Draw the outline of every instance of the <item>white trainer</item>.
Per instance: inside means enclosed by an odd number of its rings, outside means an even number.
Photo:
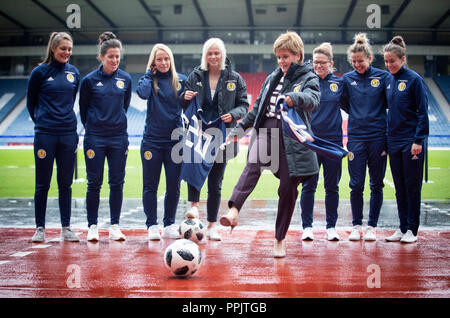
[[[404,234],[405,233],[402,233],[400,229],[398,229],[390,236],[385,238],[386,241],[391,242],[396,242],[401,240]]]
[[[161,240],[161,236],[160,234],[158,225],[153,225],[148,228],[148,236],[149,240]]]
[[[350,235],[349,236],[349,240],[352,241],[357,241],[361,240],[362,230],[362,229],[361,225],[357,225],[355,226],[354,226]]]
[[[363,240],[364,239],[366,241],[376,241],[376,229],[374,227],[370,226],[368,226],[365,232]]]
[[[304,229],[302,235],[302,240],[305,241],[313,241],[314,239],[314,237],[313,232],[311,227],[308,227]]]
[[[110,226],[109,231],[109,238],[116,241],[125,241],[126,239],[125,235],[122,233],[120,229],[118,224],[114,224]]]
[[[180,237],[179,228],[180,227],[175,224],[173,224],[163,228],[162,234],[162,238],[177,239],[181,238]]]
[[[403,236],[400,241],[400,242],[405,243],[413,243],[417,241],[417,236],[414,235],[411,230],[408,230]]]
[[[32,242],[44,242],[45,240],[45,228],[43,227],[37,227],[35,232],[32,238]]]
[[[199,218],[199,212],[197,207],[196,206],[192,206],[185,214],[185,218],[190,219],[195,218]]]
[[[89,227],[87,237],[87,241],[99,241],[99,235],[98,228],[96,224],[93,224]]]
[[[327,240],[330,241],[339,241],[340,239],[339,235],[336,230],[335,228],[328,228],[326,231]]]
[[[214,225],[207,229],[207,233],[206,234],[208,239],[210,240],[217,241],[221,241],[221,237],[217,230],[217,227]]]
[[[74,233],[70,227],[62,227],[61,234],[61,241],[79,242],[80,241],[79,238],[76,233]]]

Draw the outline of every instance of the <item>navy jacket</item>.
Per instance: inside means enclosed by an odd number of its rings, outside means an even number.
[[[149,69],[146,74],[140,78],[136,91],[140,98],[147,100],[147,111],[146,122],[144,132],[144,138],[156,143],[172,143],[177,141],[171,140],[171,135],[174,129],[182,127],[181,116],[181,107],[178,98],[183,91],[186,76],[182,74],[178,74],[179,82],[177,89],[177,95],[176,97],[171,82],[172,78],[170,72],[162,73],[158,72],[154,75]],[[154,93],[153,82],[155,75],[158,82],[158,94]]]
[[[387,131],[387,107],[386,88],[389,82],[391,75],[386,71],[370,66],[363,75],[354,70],[343,75],[343,80],[344,88],[341,100],[341,108],[349,114],[348,123],[348,134],[349,140],[357,140],[361,141],[386,139]]]
[[[425,84],[421,76],[406,67],[402,67],[391,79],[387,92],[389,110],[388,113],[388,140],[390,143],[410,144],[414,143],[421,144],[429,132],[429,124],[427,111],[428,107],[428,98]]]
[[[87,134],[102,136],[114,136],[127,134],[127,121],[126,112],[130,104],[132,88],[132,84],[130,75],[122,70],[118,69],[113,74],[109,75],[103,71],[103,65],[102,66],[85,76],[81,82],[79,103],[81,120],[84,126]]]
[[[61,64],[54,59],[51,64],[41,64],[32,71],[28,81],[27,98],[27,107],[31,118],[35,124],[34,132],[53,134],[70,134],[76,132],[77,122],[73,108],[80,80],[80,75],[78,69],[68,63]]]
[[[340,107],[340,101],[343,89],[343,79],[330,73],[323,79],[319,78],[320,90],[321,94],[319,107],[314,111],[312,112],[311,121],[311,128],[314,135],[334,142],[342,143],[342,119]]]

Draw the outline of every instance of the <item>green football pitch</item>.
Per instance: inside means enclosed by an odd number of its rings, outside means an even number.
[[[1,149],[0,154],[0,197],[34,197],[34,179],[35,173],[32,149]],[[445,200],[450,198],[450,166],[449,151],[443,150],[430,150],[428,157],[428,182],[423,184],[422,199]],[[138,149],[130,149],[127,163],[124,196],[128,198],[142,198],[142,170],[141,161]],[[228,163],[222,187],[222,195],[224,199],[229,198],[245,165],[247,150],[243,148],[237,157]],[[278,180],[270,172],[265,171],[250,198],[259,199],[277,199]],[[74,182],[72,187],[73,197],[84,198],[87,186],[83,153],[79,148],[78,155],[78,179],[85,179],[80,182]],[[340,183],[340,199],[349,199],[350,194],[349,183],[349,177],[347,167],[347,159],[344,159],[342,177]],[[385,178],[384,199],[395,199],[394,187],[390,170],[388,166]],[[49,193],[49,197],[57,197],[56,168],[54,168],[51,187]],[[104,182],[101,193],[102,198],[109,196],[107,169],[105,164]],[[323,179],[321,170],[318,188],[316,194],[316,199],[324,199],[325,195],[323,187]],[[164,195],[165,189],[164,168],[161,175],[158,197]],[[183,182],[181,186],[181,198],[187,198],[187,185]],[[369,198],[370,193],[368,176],[366,175],[365,198]],[[207,190],[205,185],[201,193],[201,198],[206,198]]]

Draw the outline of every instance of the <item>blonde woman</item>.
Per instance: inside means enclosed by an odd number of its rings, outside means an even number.
[[[173,161],[171,157],[172,148],[179,141],[171,139],[172,130],[182,127],[181,116],[181,107],[178,101],[178,97],[183,91],[185,76],[176,72],[173,54],[170,48],[163,44],[155,44],[151,52],[145,74],[138,82],[137,93],[141,98],[147,100],[147,113],[144,134],[141,144],[141,156],[143,171],[143,205],[146,216],[146,224],[148,231],[148,239],[153,240],[161,240],[157,220],[157,193],[162,166],[164,165],[166,184],[166,191],[164,201],[164,212],[162,237],[175,239],[180,237],[177,227],[174,223],[180,192],[180,174],[181,164]]]
[[[226,55],[225,45],[221,39],[217,38],[211,38],[204,43],[201,65],[195,68],[189,76],[187,80],[184,93],[181,99],[182,106],[187,107],[191,100],[198,95],[199,102],[202,106],[203,111],[203,115],[207,121],[220,117],[225,124],[227,128],[234,128],[237,120],[243,118],[247,112],[248,108],[248,103],[246,85],[244,81],[240,75],[232,70],[231,64]],[[207,238],[211,240],[222,240],[215,225],[217,218],[221,197],[221,187],[226,166],[226,160],[215,160],[208,177],[207,218],[208,223]],[[199,215],[198,210],[201,189],[197,189],[188,183],[188,199],[191,203],[191,207],[186,214],[186,218],[198,218]],[[237,147],[234,152],[237,153]]]

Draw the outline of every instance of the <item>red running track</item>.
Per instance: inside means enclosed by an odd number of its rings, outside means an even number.
[[[199,244],[204,254],[204,261],[199,271],[188,279],[173,278],[166,270],[163,263],[164,249],[174,240],[148,241],[145,230],[123,230],[128,240],[124,242],[109,241],[107,230],[100,230],[100,243],[91,243],[86,241],[87,230],[78,230],[82,240],[78,243],[59,242],[59,229],[46,229],[46,243],[40,244],[30,243],[34,228],[0,228],[0,297],[81,298],[108,297],[222,298],[285,298],[308,297],[314,298],[337,297],[375,298],[384,297],[400,298],[409,297],[418,298],[429,297],[448,298],[450,281],[449,245],[450,231],[432,230],[419,230],[419,241],[414,244],[390,243],[383,241],[393,230],[377,230],[377,242],[348,242],[348,231],[338,230],[342,241],[330,242],[325,240],[325,231],[316,231],[314,242],[301,242],[299,231],[290,230],[286,239],[287,256],[283,259],[273,259],[272,254],[274,232],[270,230],[257,230],[238,226],[231,235],[224,229],[219,230],[223,240],[219,242],[206,241]]]

